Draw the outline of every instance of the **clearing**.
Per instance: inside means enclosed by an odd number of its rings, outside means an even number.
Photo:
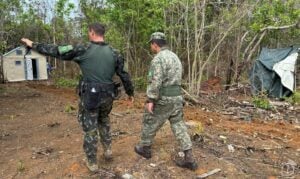
[[[137,178],[195,178],[200,175],[216,169],[222,170],[207,178],[300,178],[300,129],[299,122],[300,110],[299,106],[288,106],[282,105],[271,111],[257,109],[247,102],[250,98],[244,90],[212,95],[203,95],[200,101],[201,106],[194,106],[189,103],[185,106],[185,119],[189,127],[189,131],[193,139],[194,152],[200,168],[196,171],[191,171],[180,168],[174,164],[173,159],[178,153],[178,148],[168,123],[158,132],[153,149],[153,157],[147,161],[134,153],[133,148],[139,139],[145,94],[139,92],[135,97],[135,102],[132,106],[125,100],[125,96],[115,102],[111,116],[113,143],[113,152],[114,160],[106,163],[102,157],[102,150],[99,146],[98,159],[100,168],[99,172],[94,174],[90,173],[85,166],[82,145],[82,131],[77,120],[77,97],[74,89],[56,87],[46,83],[36,83],[20,83],[0,84],[0,178],[118,178],[124,174]]]

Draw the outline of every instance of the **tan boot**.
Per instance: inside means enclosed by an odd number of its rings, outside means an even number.
[[[177,165],[178,166],[184,168],[186,168],[192,170],[196,170],[198,167],[198,165],[195,160],[192,153],[192,149],[188,149],[190,150],[186,150],[184,151],[185,157],[184,155],[184,160],[179,160],[175,161]]]
[[[112,150],[110,149],[106,149],[103,154],[105,160],[107,161],[111,161],[112,159]]]
[[[90,163],[87,159],[86,164],[87,168],[92,172],[96,172],[98,170],[98,166],[97,163],[91,162]]]

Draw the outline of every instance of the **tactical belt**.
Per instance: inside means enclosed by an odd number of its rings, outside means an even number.
[[[86,110],[94,110],[99,108],[105,99],[114,97],[114,85],[113,83],[109,84],[100,83],[92,82],[87,82],[81,81],[81,99],[83,102],[84,106]]]
[[[79,85],[80,89],[85,91],[86,90],[91,87],[95,87],[96,88],[102,92],[114,92],[114,86],[116,86],[112,83],[107,83],[109,84],[103,83],[93,82],[89,82],[82,80],[80,80]]]
[[[181,86],[177,85],[172,85],[174,86],[170,86],[162,87],[160,90],[160,95],[163,96],[169,96],[167,97],[176,96],[180,96],[181,94]]]

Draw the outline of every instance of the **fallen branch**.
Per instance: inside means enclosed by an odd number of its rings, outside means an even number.
[[[221,171],[222,170],[218,168],[213,170],[212,170],[208,172],[197,176],[196,178],[199,179],[205,178],[212,175],[217,173]]]
[[[261,151],[270,150],[275,150],[284,148],[283,146],[271,147],[264,147],[260,148],[254,147],[249,147],[249,146],[247,147],[233,144],[231,145],[235,147],[235,148],[247,150]]]
[[[234,113],[233,112],[221,111],[220,113],[224,115],[234,115]]]
[[[283,26],[275,27],[277,26],[270,26],[263,28],[260,30],[261,32],[267,30],[279,30],[286,29],[294,27],[296,27],[297,23],[292,24]]]
[[[246,147],[234,144],[231,145],[235,147],[235,148],[242,149],[248,149]]]
[[[185,90],[182,88],[181,88],[185,95],[186,94],[187,95],[189,100],[190,100],[196,104],[197,104],[201,103],[195,98],[191,95]]]
[[[272,138],[270,139],[274,139],[281,140],[281,141],[286,143],[290,141],[289,139],[285,139],[278,137],[270,135],[260,132],[256,133],[258,134],[266,137]]]
[[[116,116],[119,117],[123,117],[125,115],[118,114],[120,113],[112,112],[111,114]]]

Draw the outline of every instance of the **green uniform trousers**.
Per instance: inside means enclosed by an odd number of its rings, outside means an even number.
[[[171,103],[162,105],[158,104],[154,104],[154,109],[153,114],[149,113],[146,109],[144,116],[143,117],[143,125],[142,129],[140,145],[144,146],[148,146],[152,145],[152,143],[157,131],[161,128],[166,121],[167,120],[171,121],[170,122],[171,127],[172,131],[180,145],[182,150],[187,150],[192,148],[192,143],[189,135],[187,131],[187,128],[183,120],[183,105],[180,101],[180,103]]]
[[[83,148],[86,154],[88,160],[95,163],[97,160],[97,144],[99,136],[100,136],[100,141],[104,149],[105,150],[109,148],[110,148],[111,144],[110,121],[109,114],[111,112],[113,103],[113,99],[108,97],[102,100],[100,107],[94,110],[87,110],[85,109],[83,104],[83,100],[81,99],[79,106],[78,120],[82,127],[84,132]]]

